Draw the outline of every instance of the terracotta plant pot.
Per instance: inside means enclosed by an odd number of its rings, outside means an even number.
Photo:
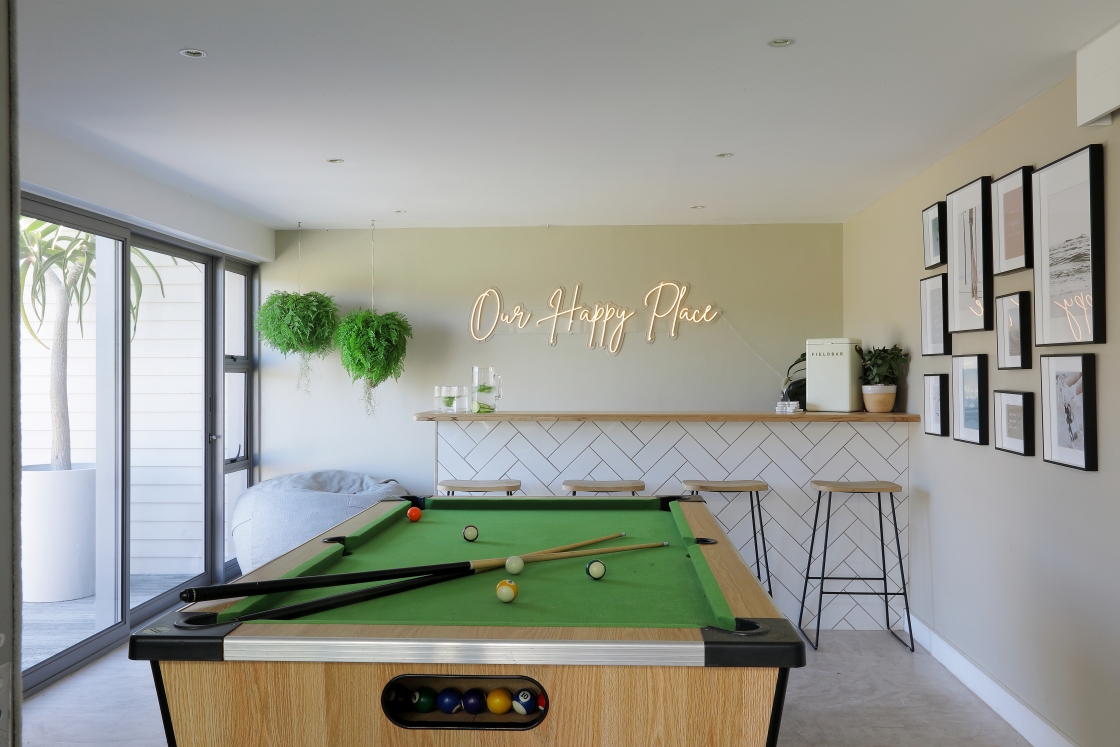
[[[862,389],[865,408],[867,412],[876,413],[884,413],[893,411],[897,393],[897,385],[863,385]]]

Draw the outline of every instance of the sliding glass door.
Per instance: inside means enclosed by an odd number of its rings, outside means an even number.
[[[20,228],[21,312],[20,368],[22,453],[23,679],[27,695],[126,640],[130,628],[176,604],[182,586],[223,580],[236,571],[229,519],[237,496],[252,484],[253,366],[251,339],[252,268],[67,206],[25,194]]]

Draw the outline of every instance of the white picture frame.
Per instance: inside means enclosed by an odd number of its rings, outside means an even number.
[[[988,445],[988,385],[987,354],[974,355],[954,356],[951,384],[952,396],[952,430],[954,440],[981,445]]]
[[[1026,165],[992,182],[991,189],[993,248],[993,275],[999,275],[1014,272],[1031,267],[1033,263],[1033,230],[1031,188],[1033,168]]]
[[[948,309],[949,329],[952,333],[992,329],[993,310],[990,302],[992,297],[991,182],[990,177],[982,177],[947,195],[948,251]]]
[[[1040,346],[1105,343],[1105,318],[1103,156],[1102,145],[1091,145],[1035,171],[1032,177],[1033,211],[1033,245],[1035,300],[1035,345]]]

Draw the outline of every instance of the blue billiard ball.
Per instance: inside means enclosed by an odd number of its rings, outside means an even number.
[[[446,714],[452,714],[462,709],[462,698],[459,691],[454,688],[449,687],[441,690],[436,699],[436,704],[439,710]]]
[[[486,695],[480,688],[472,688],[463,693],[462,700],[463,709],[470,714],[478,714],[483,712],[486,708]]]
[[[527,689],[523,689],[516,692],[512,699],[512,707],[515,712],[521,715],[526,715],[535,711],[537,706],[537,695],[532,691]]]

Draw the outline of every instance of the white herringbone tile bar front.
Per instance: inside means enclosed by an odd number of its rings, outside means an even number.
[[[523,422],[437,422],[437,479],[520,479],[523,495],[561,495],[563,479],[642,479],[648,495],[680,495],[686,479],[728,480],[763,479],[772,487],[762,498],[775,601],[787,616],[796,621],[810,541],[816,495],[809,484],[811,480],[891,480],[904,487],[896,499],[904,568],[908,551],[908,428],[906,423],[574,422],[552,420]],[[881,556],[875,495],[834,495],[828,554],[828,575],[877,575]],[[882,600],[875,597],[827,596],[822,611],[822,629],[882,629],[885,623]],[[749,565],[754,563],[749,506],[745,494],[704,494],[712,510]],[[889,543],[887,557],[890,591],[897,591],[898,560]],[[815,584],[811,584],[804,625],[815,625]],[[892,604],[891,627],[902,628],[900,599]],[[890,533],[889,503],[884,495],[883,527]],[[877,591],[862,582],[852,582],[852,590]],[[822,510],[817,556],[825,524]],[[811,575],[820,575],[819,558]]]

